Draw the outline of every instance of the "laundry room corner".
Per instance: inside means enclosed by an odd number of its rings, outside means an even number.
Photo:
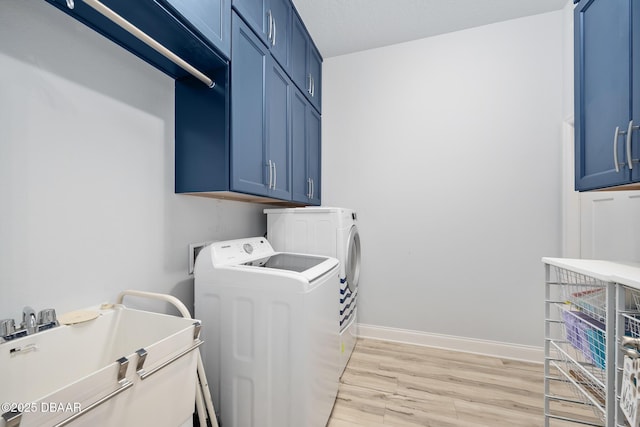
[[[561,254],[561,175],[563,104],[563,31],[563,11],[556,11],[400,44],[329,58],[324,63],[326,113],[323,122],[323,186],[327,205],[350,206],[358,212],[363,244],[359,308],[360,322],[366,325],[541,348],[543,305],[532,302],[543,300],[541,284],[544,280],[539,261],[544,254]],[[517,318],[518,328],[508,326]]]

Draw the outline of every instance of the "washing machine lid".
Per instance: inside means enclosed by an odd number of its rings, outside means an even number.
[[[276,253],[268,257],[242,264],[244,265],[257,266],[276,269],[299,272],[303,272],[319,265],[327,259],[326,257],[283,252],[281,253]]]
[[[276,272],[286,272],[298,274],[302,276],[310,283],[323,276],[329,271],[339,266],[338,259],[322,256],[294,253],[280,252],[264,258],[247,262],[237,267],[254,268],[262,269],[264,271],[272,270]]]
[[[284,273],[300,275],[310,282],[322,276],[338,266],[338,260],[330,257],[314,255],[283,252],[275,252],[267,240],[262,237],[251,238],[211,243],[211,260],[214,268],[227,268],[242,269],[256,273],[267,272],[274,274]]]

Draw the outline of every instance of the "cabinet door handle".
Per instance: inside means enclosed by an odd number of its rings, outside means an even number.
[[[312,91],[311,93],[312,97],[315,97],[315,78],[312,77]]]
[[[308,92],[311,96],[312,92],[312,77],[311,73],[309,73],[308,78],[309,83],[308,88]]]
[[[633,124],[633,120],[630,120],[627,131],[626,140],[626,149],[627,161],[629,168],[629,169],[633,169],[633,162],[631,149],[632,137],[633,130],[637,130],[640,129],[640,126],[634,126]]]
[[[620,165],[624,165],[624,163],[620,164],[618,161],[618,155],[617,151],[618,143],[618,139],[620,135],[624,135],[628,132],[624,131],[620,131],[619,126],[616,126],[614,135],[613,148],[614,162],[616,173],[620,172],[620,168],[619,167]]]
[[[315,180],[311,179],[311,197],[309,198],[313,199],[315,187],[314,189],[314,181]]]
[[[269,167],[269,173],[268,188],[270,189],[272,188],[273,174],[273,165],[271,160],[268,161]]]
[[[277,184],[277,167],[275,162],[273,162],[273,171],[274,169],[273,177],[273,188],[275,191]]]
[[[273,19],[273,33],[272,42],[272,46],[275,46],[276,44],[277,27],[277,23],[275,19]]]
[[[273,19],[271,10],[268,10],[267,14],[268,16],[268,40],[272,41],[273,25]]]

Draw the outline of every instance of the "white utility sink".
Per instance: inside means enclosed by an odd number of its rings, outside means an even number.
[[[200,323],[191,319],[129,309],[119,304],[105,309],[95,309],[99,314],[97,318],[82,323],[61,326],[0,344],[0,427],[81,426],[158,426],[174,427],[191,424],[196,390],[197,348],[201,342],[198,337]],[[9,410],[18,410],[22,415],[8,414]]]

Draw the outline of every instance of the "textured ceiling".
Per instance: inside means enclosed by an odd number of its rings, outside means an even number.
[[[292,0],[321,53],[325,58],[394,44],[493,23],[562,9],[570,0]]]

